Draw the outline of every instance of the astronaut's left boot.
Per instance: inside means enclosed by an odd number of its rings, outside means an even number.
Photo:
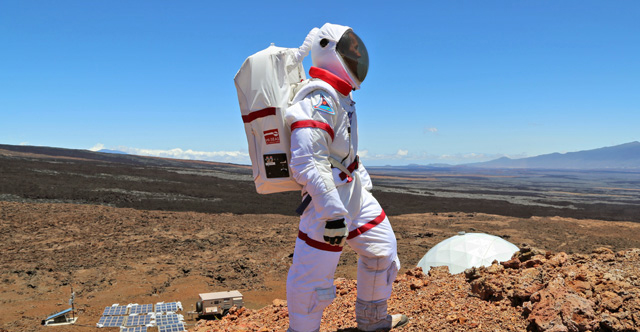
[[[386,331],[406,325],[409,321],[408,316],[401,314],[397,314],[391,315],[387,314],[387,300],[373,301],[364,301],[357,298],[356,305],[356,319],[358,330],[363,331]]]
[[[390,315],[392,320],[391,329],[396,328],[404,326],[408,324],[409,320],[409,319],[406,315],[402,314],[396,314],[394,315]]]

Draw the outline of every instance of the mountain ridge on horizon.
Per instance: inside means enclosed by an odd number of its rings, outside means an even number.
[[[558,152],[531,157],[512,159],[506,156],[489,161],[456,165],[442,164],[436,164],[422,165],[412,164],[404,166],[370,166],[369,168],[461,168],[512,169],[552,169],[575,170],[630,170],[635,171],[640,170],[640,141],[635,141],[612,146],[573,152],[562,153]],[[0,144],[0,149],[46,155],[51,156],[81,157],[106,161],[132,163],[138,163],[140,158],[156,159],[156,162],[161,163],[159,159],[170,161],[174,159],[157,157],[132,155],[120,151],[103,149],[98,151],[93,151],[81,149],[71,149],[54,147],[19,145],[10,145]],[[175,159],[179,163],[195,161],[191,160]],[[218,164],[227,164],[219,162],[211,162]],[[229,164],[239,166],[244,165]]]
[[[559,169],[589,170],[610,169],[635,170],[640,170],[640,142],[634,141],[613,146],[563,153],[558,152],[531,157],[514,159],[505,156],[491,161],[458,165],[464,167],[486,168]]]

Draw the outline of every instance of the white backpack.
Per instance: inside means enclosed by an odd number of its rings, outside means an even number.
[[[296,84],[306,79],[305,71],[302,64],[302,60],[309,52],[314,35],[310,32],[301,48],[287,48],[277,47],[273,45],[248,57],[234,78],[246,134],[253,171],[254,182],[258,193],[265,194],[287,191],[296,191],[302,188],[292,177],[289,165],[290,155],[290,139],[291,133],[284,120],[285,112],[293,95],[293,89]]]

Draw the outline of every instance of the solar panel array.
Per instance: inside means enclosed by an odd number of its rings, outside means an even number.
[[[135,326],[137,327],[131,327],[123,328],[119,331],[122,332],[147,332],[147,326]]]
[[[129,308],[129,314],[145,314],[149,313],[154,312],[153,308],[153,304],[145,304],[143,305],[134,305]]]
[[[167,325],[176,324],[182,322],[182,316],[180,316],[176,314],[168,314],[166,315],[157,315],[155,318],[156,321],[156,325],[160,326],[161,325]]]
[[[181,302],[169,302],[167,303],[157,303],[154,308],[154,304],[146,304],[140,305],[136,304],[125,306],[115,305],[106,307],[101,318],[97,324],[98,327],[120,327],[122,332],[146,332],[148,326],[156,326],[167,332],[185,331],[183,321],[184,319],[182,315],[175,314],[175,312],[183,310]]]
[[[169,302],[167,303],[157,303],[156,306],[155,312],[175,312],[179,310],[182,310],[181,304],[178,302]]]
[[[186,331],[183,323],[178,323],[176,324],[166,325],[162,325],[158,326],[158,331],[161,332],[179,332]]]
[[[99,321],[98,324],[99,327],[117,327],[122,326],[124,322],[125,316],[102,316]]]
[[[135,326],[146,325],[150,323],[151,321],[151,316],[149,315],[137,315],[133,316],[128,316],[126,321],[125,326]]]
[[[106,307],[102,315],[105,316],[113,316],[126,315],[128,307],[126,306],[108,306],[110,307]]]

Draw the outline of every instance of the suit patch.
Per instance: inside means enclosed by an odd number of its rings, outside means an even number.
[[[320,100],[317,105],[313,105],[313,108],[320,111],[333,115],[335,114],[335,112],[331,107],[322,94],[320,94],[321,99]]]
[[[272,129],[270,130],[264,131],[264,136],[265,142],[267,145],[272,144],[279,144],[280,142],[280,136],[278,130],[279,129]]]

